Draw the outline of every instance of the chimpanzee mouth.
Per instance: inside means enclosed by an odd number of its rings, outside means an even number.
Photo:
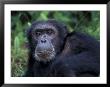
[[[37,52],[38,57],[39,56],[43,56],[41,57],[45,58],[49,56],[55,52],[53,51],[48,51],[44,50],[46,51],[41,51]]]
[[[42,54],[40,55],[45,54],[50,54],[54,51],[48,51],[44,50],[46,51],[40,51],[36,53],[38,54]]]
[[[35,59],[39,61],[48,61],[54,58],[55,57],[55,53],[54,49],[52,50],[47,50],[39,51],[35,51]]]

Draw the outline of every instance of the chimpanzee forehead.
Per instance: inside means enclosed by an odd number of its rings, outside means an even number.
[[[35,27],[35,29],[56,29],[56,26],[53,25],[49,23],[39,23],[41,24],[36,24]]]

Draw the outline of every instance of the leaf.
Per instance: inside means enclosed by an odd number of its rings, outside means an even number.
[[[16,36],[14,40],[14,49],[17,54],[20,47],[20,42],[18,37]]]

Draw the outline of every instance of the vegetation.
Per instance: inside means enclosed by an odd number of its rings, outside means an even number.
[[[26,30],[31,24],[34,21],[38,20],[42,20],[55,19],[64,23],[67,25],[69,32],[71,32],[75,30],[78,31],[86,33],[94,37],[98,40],[100,40],[100,12],[98,11],[12,11],[11,14],[11,76],[15,77],[18,76],[22,76],[24,73],[26,69],[26,67],[28,55],[27,39],[25,34]]]

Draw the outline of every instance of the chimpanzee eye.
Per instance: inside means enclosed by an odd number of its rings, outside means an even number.
[[[52,30],[48,30],[47,33],[48,34],[50,35],[54,33],[53,32]]]
[[[41,32],[36,31],[36,35],[38,36],[41,35]]]

